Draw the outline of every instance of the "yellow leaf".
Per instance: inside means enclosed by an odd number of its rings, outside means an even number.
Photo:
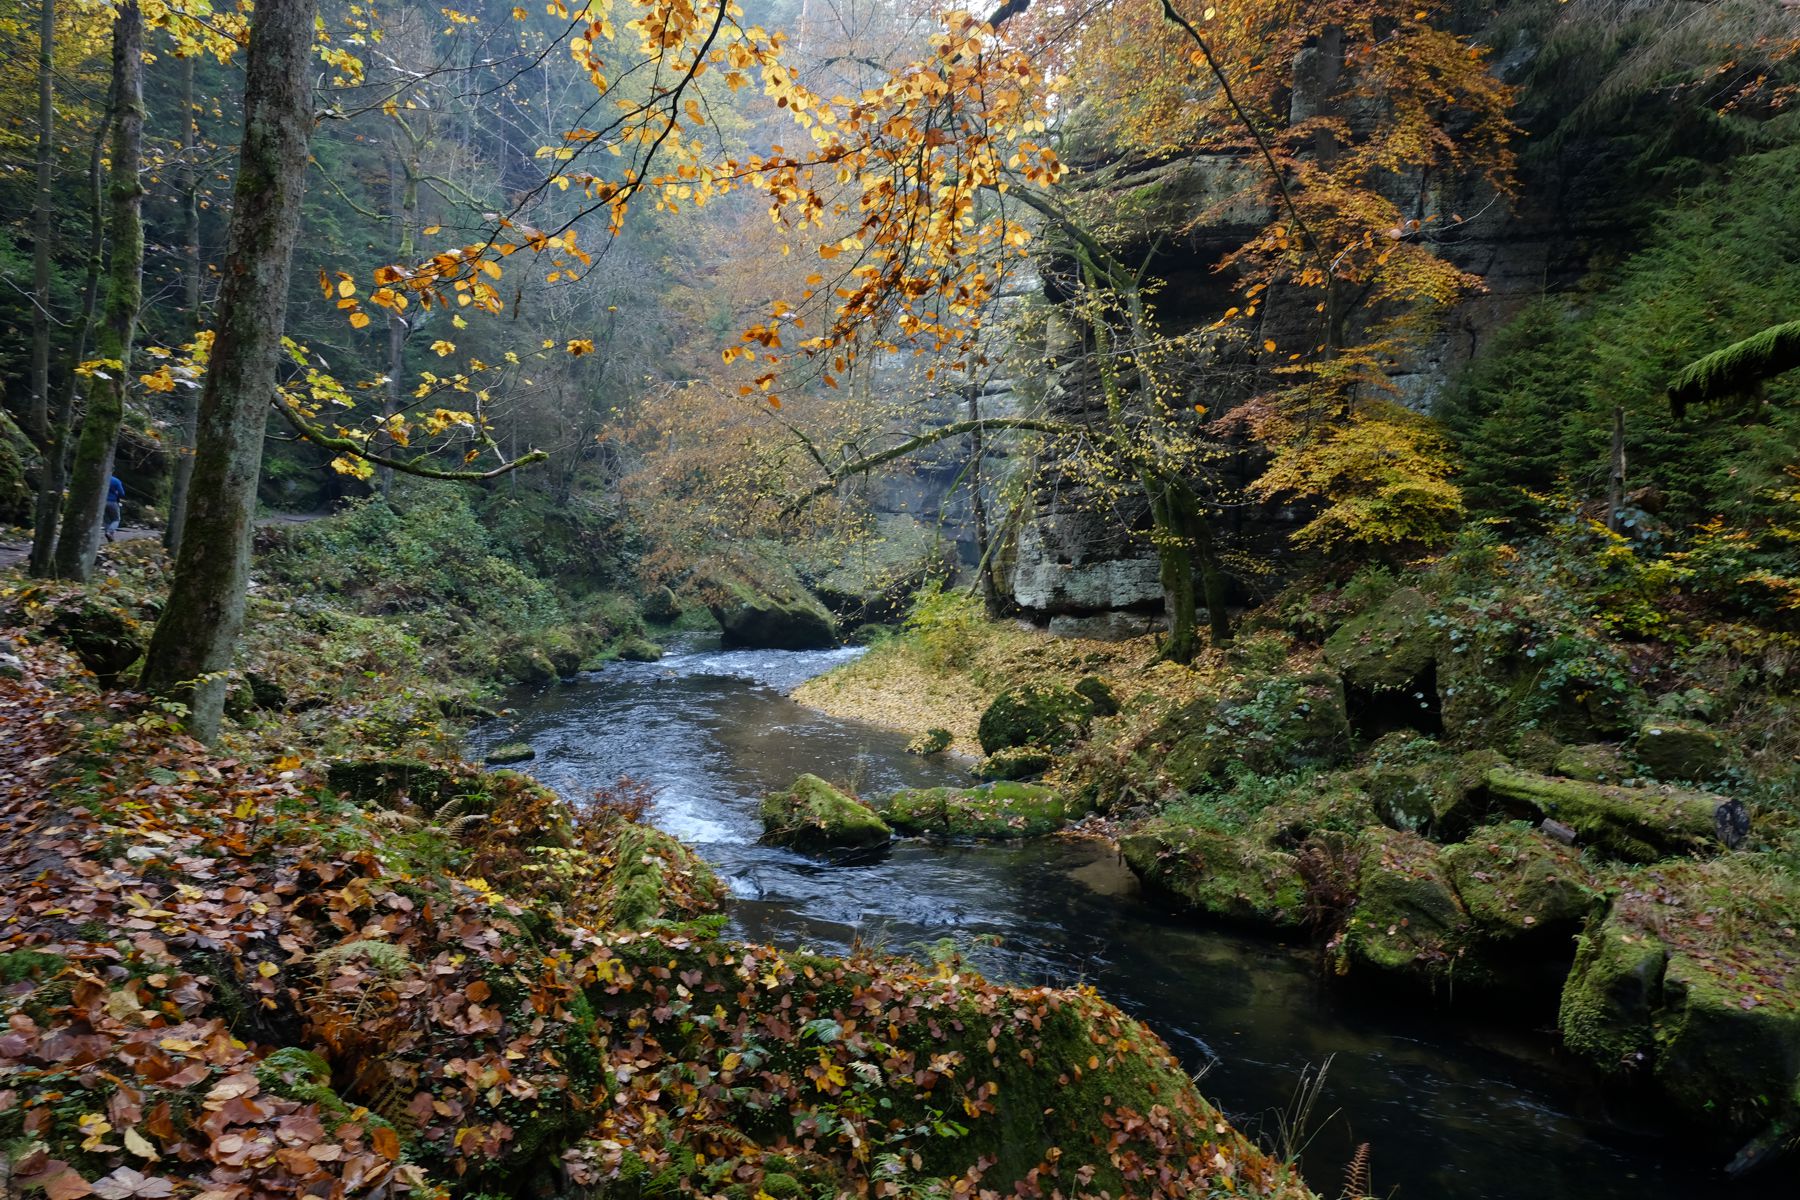
[[[258,974],[263,978],[271,978],[279,973],[279,969],[277,965],[271,962],[266,961],[258,965]]]
[[[444,339],[438,339],[433,342],[430,348],[441,357],[445,357],[455,352],[456,348],[455,344]]]
[[[349,323],[353,328],[360,329],[369,325],[371,320],[369,316],[365,313],[359,311],[353,312],[349,315]]]
[[[349,278],[341,278],[338,283],[336,289],[339,296],[346,298],[354,296],[356,292],[356,286],[354,281]]]
[[[1266,339],[1262,346],[1266,352],[1274,352],[1277,348],[1275,341],[1271,339]]]
[[[126,1129],[123,1134],[123,1143],[128,1152],[150,1161],[155,1161],[159,1159],[160,1155],[153,1145],[135,1129]]]

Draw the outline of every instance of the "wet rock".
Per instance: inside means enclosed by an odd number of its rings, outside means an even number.
[[[1583,844],[1627,862],[1651,862],[1673,856],[1714,851],[1731,843],[1721,841],[1722,832],[1742,838],[1736,829],[1745,822],[1730,807],[1736,803],[1720,796],[1666,786],[1629,788],[1540,775],[1510,767],[1496,767],[1485,775],[1487,789],[1500,802],[1516,806],[1536,817],[1549,817],[1574,829]]]
[[[1294,855],[1262,847],[1251,839],[1160,818],[1120,841],[1120,850],[1127,864],[1150,890],[1188,910],[1226,921],[1279,929],[1295,929],[1304,923],[1306,906],[1305,887]]]
[[[503,670],[506,676],[521,684],[538,686],[554,682],[558,676],[558,668],[544,652],[534,647],[521,647],[508,654],[503,661]]]
[[[1068,821],[1084,815],[1091,810],[1081,802],[1068,800],[1054,789],[1035,784],[1006,781],[965,788],[945,787],[903,790],[880,802],[880,814],[901,833],[998,840],[1039,836],[1057,831]]]
[[[1633,741],[1634,756],[1658,780],[1704,780],[1716,777],[1725,765],[1727,747],[1720,735],[1710,727],[1695,721],[1652,717],[1641,725]]]
[[[537,756],[534,748],[527,743],[515,742],[497,746],[486,755],[484,760],[487,765],[505,765],[533,760]]]
[[[813,774],[801,775],[789,789],[763,798],[760,813],[764,827],[764,843],[789,846],[804,851],[819,851],[837,848],[868,849],[886,844],[894,831],[872,809]]]
[[[818,599],[797,582],[786,582],[776,591],[729,576],[715,576],[711,589],[719,596],[709,607],[721,627],[723,643],[729,647],[792,649],[820,649],[837,644],[837,629],[833,617]]]
[[[1063,747],[1084,735],[1093,712],[1092,701],[1070,689],[1054,686],[1029,686],[1005,691],[993,701],[980,719],[978,737],[983,750],[989,754],[1015,747],[1035,746],[1051,749]]]

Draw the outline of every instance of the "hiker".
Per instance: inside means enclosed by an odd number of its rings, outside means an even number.
[[[122,519],[122,505],[125,495],[125,487],[117,476],[113,475],[109,479],[108,489],[104,512],[104,534],[108,542],[114,541]]]

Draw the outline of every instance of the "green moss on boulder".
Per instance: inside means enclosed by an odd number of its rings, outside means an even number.
[[[1440,638],[1430,621],[1431,604],[1416,588],[1401,588],[1390,595],[1380,606],[1345,623],[1325,644],[1326,661],[1342,675],[1345,686],[1371,693],[1391,692],[1419,684],[1435,666]]]
[[[909,753],[925,757],[940,755],[949,748],[954,739],[950,731],[940,727],[933,727],[918,735],[909,742],[906,748]]]
[[[1001,750],[1032,745],[1057,750],[1084,735],[1094,710],[1091,701],[1069,689],[1056,686],[1029,686],[1005,691],[993,701],[980,719],[978,737],[983,750],[990,755]]]
[[[1070,800],[1052,788],[1034,784],[1006,781],[965,788],[942,787],[899,791],[880,803],[879,813],[901,833],[996,840],[1039,836],[1057,831],[1068,821],[1092,811],[1079,800]]]
[[[975,769],[977,775],[983,779],[1004,780],[1020,780],[1034,778],[1043,774],[1055,764],[1055,758],[1049,752],[1035,746],[1027,746],[999,750],[985,758]]]
[[[835,849],[869,849],[886,844],[894,831],[871,809],[815,775],[805,774],[786,790],[763,798],[760,811],[765,831],[762,839],[769,844],[790,846],[807,852]]]
[[[1617,745],[1605,743],[1592,743],[1578,746],[1561,748],[1552,761],[1551,773],[1565,778],[1598,783],[1620,783],[1634,774]]]
[[[1304,923],[1306,912],[1305,886],[1294,855],[1264,847],[1252,838],[1237,836],[1172,820],[1158,819],[1120,841],[1120,849],[1129,867],[1152,891],[1192,911],[1222,920],[1278,929],[1296,929]]]
[[[505,765],[532,760],[537,756],[533,746],[523,742],[513,742],[497,746],[486,755],[484,760],[487,765]]]
[[[1369,830],[1362,839],[1356,901],[1342,933],[1342,948],[1351,962],[1384,971],[1433,980],[1452,978],[1470,954],[1472,921],[1458,897],[1438,846],[1414,834],[1379,828]]]
[[[1622,1072],[1646,1065],[1653,1045],[1652,1013],[1659,1004],[1667,952],[1660,940],[1625,930],[1608,919],[1593,923],[1578,939],[1576,959],[1563,987],[1557,1022],[1565,1044],[1605,1072]]]
[[[1716,777],[1724,768],[1726,760],[1726,745],[1720,734],[1705,724],[1691,720],[1652,718],[1640,726],[1633,741],[1633,754],[1657,780],[1689,780],[1702,781]]]
[[[614,655],[619,659],[636,662],[652,662],[660,660],[664,654],[663,646],[641,637],[626,637],[613,648]]]
[[[1629,788],[1535,774],[1503,765],[1486,772],[1486,787],[1497,799],[1572,827],[1581,841],[1614,858],[1630,862],[1652,862],[1672,856],[1715,851],[1727,840],[1736,840],[1742,806],[1720,796],[1666,786]]]
[[[796,580],[786,579],[771,583],[754,583],[735,575],[717,574],[709,581],[708,590],[714,597],[709,606],[721,629],[723,643],[729,647],[789,649],[819,649],[836,645],[838,632],[835,620],[821,602]]]
[[[1234,762],[1253,774],[1270,775],[1335,764],[1347,756],[1351,740],[1342,684],[1334,674],[1255,676],[1234,686],[1223,699],[1202,698],[1173,711],[1150,737],[1153,755],[1159,759],[1159,774],[1175,789],[1194,794],[1216,786]]]
[[[1584,921],[1603,903],[1597,882],[1577,851],[1522,823],[1476,829],[1463,841],[1444,850],[1441,858],[1460,902],[1487,938],[1507,939]]]

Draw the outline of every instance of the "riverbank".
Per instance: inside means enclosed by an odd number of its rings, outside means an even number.
[[[719,884],[703,861],[640,819],[646,799],[626,786],[581,809],[521,775],[478,772],[446,750],[454,729],[418,673],[368,668],[302,707],[268,692],[210,751],[180,736],[162,708],[128,691],[133,614],[155,598],[117,576],[91,590],[5,583],[0,651],[0,817],[11,831],[0,865],[0,974],[11,1031],[0,1072],[32,1082],[0,1106],[13,1177],[56,1196],[380,1188],[390,1195],[522,1196],[573,1189],[610,1197],[686,1192],[736,1198],[994,1191],[1175,1197],[1215,1192],[1305,1200],[1297,1175],[1234,1133],[1154,1036],[1087,989],[996,988],[968,971],[863,953],[835,959],[722,938]],[[297,614],[354,632],[359,654],[378,655],[418,636],[401,617],[350,616],[264,596],[252,612],[251,649],[279,645],[284,663],[349,647],[295,628]]]
[[[1313,941],[1340,989],[1468,1012],[1508,1012],[1522,1022],[1554,1027],[1563,1049],[1596,1077],[1595,1094],[1621,1100],[1749,1172],[1780,1156],[1800,1109],[1800,887],[1796,885],[1795,699],[1779,668],[1791,640],[1691,611],[1655,645],[1610,633],[1603,607],[1517,552],[1285,595],[1247,618],[1236,646],[1205,652],[1191,667],[1143,666],[1146,647],[1115,648],[1092,688],[1072,677],[1086,659],[1012,626],[964,629],[965,655],[943,659],[911,633],[798,696],[855,695],[878,720],[900,713],[910,733],[933,719],[913,706],[918,695],[961,695],[949,718],[966,736],[972,707],[990,702],[973,724],[992,765],[1021,763],[1078,811],[1100,812],[1144,886],[1189,920]],[[905,706],[883,706],[884,677]]]

